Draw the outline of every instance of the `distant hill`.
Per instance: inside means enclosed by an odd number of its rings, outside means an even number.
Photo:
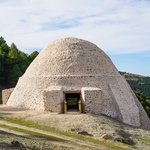
[[[138,91],[146,95],[150,98],[150,77],[146,76],[143,76],[135,74],[124,72],[120,72],[121,75],[124,76],[127,81],[131,87],[133,91]]]

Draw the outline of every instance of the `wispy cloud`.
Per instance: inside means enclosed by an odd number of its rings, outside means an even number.
[[[150,41],[149,43],[150,31],[149,29],[150,25],[150,0],[125,0],[107,0],[103,1],[99,0],[56,0],[28,0],[24,1],[20,0],[0,0],[0,34],[6,38],[9,43],[14,42],[17,44],[20,49],[26,52],[30,52],[31,49],[37,48],[42,48],[48,43],[56,39],[69,36],[87,39],[96,44],[107,52],[111,54],[126,53],[135,53],[146,52],[150,51]]]
[[[80,25],[80,23],[77,19],[73,18],[74,19],[69,18],[65,19],[62,17],[57,17],[53,18],[50,18],[46,23],[45,21],[42,25],[41,23],[41,30],[44,31],[50,31],[55,30],[66,29],[75,27]]]

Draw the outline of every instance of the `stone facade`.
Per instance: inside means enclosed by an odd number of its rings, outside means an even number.
[[[2,104],[6,104],[10,96],[14,89],[15,88],[10,88],[8,89],[2,90]]]
[[[52,112],[63,113],[63,105],[64,97],[62,89],[62,87],[50,87],[46,89],[43,94],[44,98],[43,96],[44,102],[44,106],[45,110]]]
[[[119,120],[127,124],[140,127],[146,128],[150,128],[150,123],[149,118],[128,84],[124,78],[120,75],[110,59],[102,50],[95,45],[87,41],[75,38],[65,38],[63,39],[57,40],[51,43],[45,48],[41,52],[36,58],[30,65],[23,76],[19,80],[16,86],[7,103],[7,105],[22,108],[41,110],[44,110],[52,112],[63,113],[63,103],[67,92],[73,93],[80,92],[80,98],[82,102],[83,112],[97,114],[103,114]]]

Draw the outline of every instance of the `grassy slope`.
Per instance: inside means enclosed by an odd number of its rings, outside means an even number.
[[[46,131],[62,135],[68,137],[69,137],[83,141],[88,142],[90,142],[96,144],[101,145],[107,148],[117,150],[128,150],[128,146],[122,145],[122,146],[117,144],[117,143],[105,141],[106,140],[100,140],[100,139],[98,140],[93,138],[80,135],[73,133],[61,131],[54,128],[49,127],[41,125],[39,125],[31,121],[29,121],[22,119],[15,118],[1,117],[0,119],[3,120],[13,123],[14,123],[30,127],[38,129],[45,131]],[[20,129],[17,129],[13,127],[9,127],[5,126],[5,128],[9,128],[13,130],[18,130],[24,133],[30,134],[30,132]],[[43,133],[42,135],[37,133],[32,133],[31,131],[31,135],[33,135],[39,137],[49,138],[47,135],[46,137]],[[59,138],[58,140],[60,140]]]

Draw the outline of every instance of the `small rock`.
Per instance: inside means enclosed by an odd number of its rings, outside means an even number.
[[[89,134],[89,133],[85,131],[82,131],[80,132],[77,133],[79,134],[90,136],[94,136],[91,134]]]
[[[114,140],[113,136],[106,134],[105,134],[100,137],[107,140]]]
[[[132,140],[134,139],[128,138],[116,137],[115,139],[114,137],[114,142],[119,142],[130,145],[135,145],[136,143]]]
[[[115,139],[114,137],[114,142],[122,142],[122,138],[116,137]]]
[[[10,143],[13,144],[10,146],[15,147],[17,147],[25,150],[25,146],[21,143],[18,141],[14,140]]]

